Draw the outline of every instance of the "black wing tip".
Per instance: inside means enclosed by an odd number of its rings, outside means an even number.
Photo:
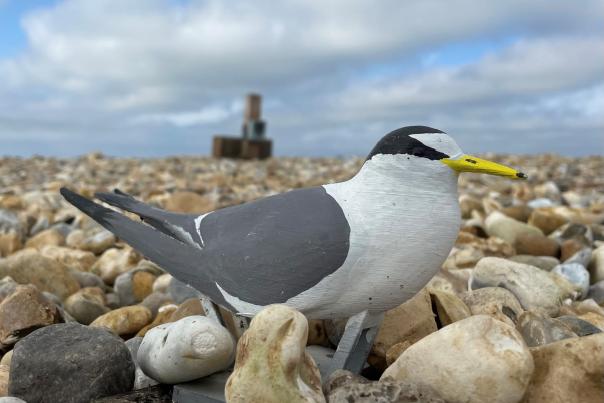
[[[60,194],[69,202],[74,205],[74,201],[78,201],[85,198],[79,194],[73,191],[66,187],[61,187],[59,190]]]

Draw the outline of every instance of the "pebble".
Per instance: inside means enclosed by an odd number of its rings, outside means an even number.
[[[431,289],[429,289],[429,292],[433,308],[434,309],[439,327],[442,327],[471,316],[471,311],[461,299],[456,295],[452,293]]]
[[[372,355],[379,360],[372,363],[372,364],[379,367],[385,367],[386,363],[386,352],[394,345],[404,341],[408,341],[414,343],[428,335],[434,332],[438,329],[432,309],[432,302],[428,290],[424,288],[411,299],[397,307],[386,312],[382,323],[374,341],[372,351]]]
[[[591,261],[589,265],[589,269],[591,276],[591,280],[593,284],[604,281],[604,245],[597,247],[593,252]]]
[[[138,352],[140,345],[143,341],[143,337],[134,337],[124,342],[129,351],[132,359],[136,367],[135,370],[135,378],[133,388],[133,390],[137,390],[145,388],[159,384],[160,383],[145,374],[138,364],[137,357]]]
[[[308,325],[309,329],[308,334],[307,345],[318,345],[326,347],[330,346],[329,338],[328,338],[324,320],[312,319],[308,319]]]
[[[11,351],[6,352],[0,361],[0,365],[5,365],[8,367],[10,367],[11,360],[12,358],[13,350],[9,350]]]
[[[0,232],[4,232],[4,233],[13,231],[19,234],[23,231],[22,230],[21,223],[18,216],[13,211],[6,209],[0,208]]]
[[[92,292],[91,293],[91,288],[84,288],[68,297],[64,304],[65,310],[79,322],[79,323],[87,325],[91,323],[100,316],[107,313],[111,310],[104,305],[104,295],[101,297]],[[95,286],[93,289],[99,290],[102,293],[101,289]]]
[[[6,396],[4,397],[0,397],[0,403],[28,403],[23,400],[15,397],[10,397]],[[1,384],[1,380],[0,383]],[[0,387],[1,389],[1,386]]]
[[[69,269],[73,269],[86,272],[91,269],[97,258],[90,252],[77,250],[59,246],[47,245],[41,248],[41,254],[58,262]]]
[[[349,371],[339,369],[333,372],[325,383],[324,388],[325,393],[328,402],[383,403],[393,402],[402,403],[412,403],[416,402],[429,403],[445,403],[445,400],[440,397],[437,392],[428,386],[421,384],[415,384],[387,379],[377,382],[372,382]]]
[[[593,237],[593,233],[590,227],[587,225],[575,222],[571,222],[562,226],[551,234],[549,236],[555,239],[559,241],[557,242],[563,243],[568,240],[575,240],[580,244],[584,246],[588,246],[592,244],[594,239]]]
[[[228,379],[225,389],[226,401],[233,403],[241,403],[255,401],[270,403],[291,402],[325,402],[322,390],[319,370],[311,356],[304,350],[307,342],[308,324],[304,315],[284,305],[270,305],[258,313],[252,320],[248,329],[240,339],[237,345],[237,354],[233,372]]]
[[[485,228],[488,235],[500,238],[513,245],[515,244],[518,237],[522,234],[531,234],[537,236],[542,236],[543,234],[541,230],[535,227],[513,219],[505,215],[498,211],[494,211],[485,219]]]
[[[29,248],[20,251],[6,258],[0,260],[0,278],[6,276],[10,276],[17,282],[21,284],[32,284],[42,291],[48,291],[58,296],[59,298],[64,299],[79,289],[79,284],[64,266],[57,262],[44,256],[34,249]]]
[[[34,248],[40,250],[43,246],[50,245],[57,246],[61,246],[65,244],[65,237],[57,230],[53,228],[49,228],[36,234],[36,235],[28,239],[24,246],[27,248]]]
[[[0,304],[0,348],[12,345],[36,329],[59,322],[60,315],[56,305],[50,302],[33,285],[20,285],[15,288],[14,292],[5,298]]]
[[[163,274],[159,276],[158,276],[155,281],[153,285],[153,292],[157,292],[166,293],[168,292],[168,288],[173,277],[169,274]]]
[[[92,273],[72,269],[68,272],[76,279],[82,288],[87,287],[98,287],[102,289],[106,287],[102,279],[98,276]]]
[[[523,403],[539,402],[558,403],[579,402],[590,403],[602,402],[604,395],[604,364],[604,332],[584,337],[567,339],[553,343],[531,348],[535,367],[534,374],[523,399]]]
[[[133,305],[140,302],[152,292],[152,286],[156,278],[153,274],[143,271],[133,270],[128,272],[121,274],[115,279],[114,286],[115,293],[119,296],[121,306]]]
[[[179,191],[171,194],[165,203],[165,209],[176,212],[185,213],[204,213],[215,209],[214,203],[206,197],[200,195],[196,193],[188,191]]]
[[[581,291],[581,295],[585,297],[589,293],[590,276],[588,271],[582,264],[578,263],[566,263],[566,262],[553,268],[551,272],[561,275],[565,278],[570,282],[578,287]]]
[[[9,381],[10,370],[9,366],[5,365],[0,365],[0,397],[5,397],[8,395],[8,391]]]
[[[601,280],[596,283],[590,286],[588,291],[587,298],[593,299],[597,304],[602,305],[604,302],[604,280]],[[0,289],[0,301],[1,299],[1,287]]]
[[[486,314],[511,326],[514,327],[517,320],[520,315],[524,311],[518,300],[512,292],[500,287],[486,287],[466,292],[462,295],[462,299],[466,304],[470,310],[472,315],[477,315]]]
[[[557,214],[549,208],[537,208],[533,210],[528,220],[528,224],[538,228],[546,235],[550,234],[568,222],[566,218]]]
[[[106,284],[112,285],[117,277],[121,274],[125,273],[134,268],[140,259],[140,255],[130,248],[121,249],[111,248],[104,252],[91,268],[90,271],[100,276]]]
[[[588,312],[577,316],[582,320],[584,320],[590,323],[598,328],[602,331],[604,332],[604,316],[592,312]]]
[[[553,279],[545,272],[535,267],[495,257],[486,257],[479,262],[474,270],[473,287],[500,286],[509,290],[515,295],[524,309],[529,310],[541,310],[553,316],[558,313],[563,292]]]
[[[524,255],[520,254],[515,256],[510,257],[509,260],[537,267],[541,269],[546,271],[550,271],[556,266],[560,264],[560,262],[557,258],[550,256],[540,256]]]
[[[18,285],[10,276],[6,276],[0,280],[0,302],[9,295],[12,294]]]
[[[171,297],[167,294],[160,292],[153,292],[145,297],[140,304],[148,308],[151,312],[153,316],[157,315],[159,308],[164,305],[173,303]]]
[[[560,321],[534,312],[526,311],[519,316],[517,324],[517,329],[523,337],[526,343],[530,347],[538,346],[577,336],[565,323]]]
[[[131,335],[135,334],[152,320],[152,315],[148,308],[138,305],[134,305],[116,309],[108,312],[95,319],[90,325],[92,327],[101,327],[106,328],[118,335],[123,336]]]
[[[205,316],[190,316],[175,322],[160,325],[148,331],[144,337],[137,354],[137,361],[144,373],[162,383],[172,384],[184,382],[200,378],[225,369],[230,366],[234,358],[235,344],[228,330]]]
[[[533,359],[520,334],[512,327],[487,315],[476,315],[454,323],[420,340],[407,349],[381,376],[381,380],[391,377],[396,380],[426,385],[435,390],[445,401],[453,403],[504,402],[508,403],[518,402],[524,394],[534,369]]]
[[[144,337],[148,331],[157,326],[166,323],[173,322],[172,318],[173,314],[177,309],[177,305],[168,305],[162,307],[155,316],[152,322],[144,327],[138,331],[137,336]]]
[[[92,235],[83,238],[76,243],[75,247],[82,250],[91,252],[98,256],[108,249],[114,246],[116,242],[116,238],[114,234],[104,229],[99,231]]]
[[[180,281],[173,277],[169,283],[167,292],[169,293],[175,303],[179,304],[183,302],[188,299],[195,298],[200,300],[203,296],[199,291],[192,287]]]
[[[14,231],[8,232],[0,232],[0,257],[4,257],[9,255],[22,248],[21,235]]]
[[[559,255],[560,246],[555,240],[540,234],[528,233],[519,233],[516,237],[514,245],[518,254],[523,254],[537,256],[550,256],[555,257]]]
[[[130,391],[133,385],[135,367],[129,352],[122,340],[106,331],[73,323],[47,326],[32,333],[15,346],[11,364],[11,374],[9,384],[9,394],[20,398],[28,402],[86,402],[102,397]]]
[[[580,264],[585,267],[589,266],[592,256],[592,250],[589,246],[581,249],[562,262],[567,263],[575,263]]]
[[[598,327],[593,325],[587,321],[572,315],[564,315],[556,318],[556,320],[563,322],[566,326],[570,328],[574,333],[581,337],[593,334],[602,332]]]
[[[186,317],[191,316],[205,315],[205,312],[199,298],[190,298],[181,303],[176,310],[170,317],[170,321],[176,321]]]

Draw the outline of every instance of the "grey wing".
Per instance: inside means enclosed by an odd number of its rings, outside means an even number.
[[[244,301],[258,305],[281,303],[313,286],[342,266],[348,254],[350,229],[344,213],[338,203],[321,187],[296,190],[212,212],[202,219],[198,228],[205,244],[204,251],[215,271],[213,277],[222,289]]]

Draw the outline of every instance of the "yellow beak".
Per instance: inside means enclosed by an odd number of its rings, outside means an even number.
[[[493,162],[468,155],[464,155],[453,159],[447,158],[439,160],[458,172],[466,172],[483,173],[493,175],[501,176],[513,179],[527,179],[527,175],[512,168],[504,165]]]

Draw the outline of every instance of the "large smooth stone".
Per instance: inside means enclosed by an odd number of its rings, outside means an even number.
[[[518,317],[524,311],[515,295],[508,290],[500,287],[486,287],[466,292],[462,295],[462,299],[466,304],[473,315],[485,314],[491,316],[496,319],[504,322],[514,327]]]
[[[534,368],[532,357],[520,334],[512,327],[487,315],[477,315],[451,324],[417,342],[406,350],[383,374],[381,379],[391,377],[397,380],[427,385],[433,389],[449,403],[477,403],[481,402],[504,403],[515,403],[522,399]]]
[[[394,345],[406,341],[413,343],[434,332],[438,329],[432,309],[432,302],[428,290],[424,288],[411,299],[397,307],[386,312],[383,320],[373,345],[372,354],[380,358],[385,365],[387,351]]]
[[[436,391],[426,385],[420,384],[412,384],[402,381],[397,381],[389,378],[378,382],[373,382],[366,379],[349,371],[343,370],[336,370],[329,377],[325,384],[324,389],[328,402],[380,403],[396,402],[397,403],[445,403],[445,400],[440,397]]]
[[[184,382],[203,377],[225,369],[233,362],[235,346],[234,341],[228,330],[205,316],[190,316],[176,322],[159,325],[147,332],[138,350],[137,361],[143,371],[152,378],[162,383],[172,384]]]
[[[142,328],[152,321],[152,315],[148,308],[140,305],[134,305],[110,311],[96,318],[90,325],[92,327],[103,327],[108,329],[118,335],[129,335],[137,333]]]
[[[129,352],[122,340],[103,329],[97,329],[73,323],[52,325],[38,330],[16,344],[11,363],[11,375],[9,385],[9,394],[23,399],[28,402],[88,402],[96,398],[126,392],[132,389],[135,367]]]
[[[511,218],[497,211],[493,211],[485,220],[485,228],[488,235],[500,238],[513,245],[515,244],[518,237],[522,234],[530,234],[543,236],[542,231],[536,227],[524,223]]]
[[[566,279],[571,283],[581,290],[581,295],[584,297],[588,295],[589,289],[590,277],[589,273],[586,268],[582,265],[578,263],[566,263],[566,262],[553,268],[551,272],[555,273],[560,275]]]
[[[577,335],[563,322],[538,314],[526,310],[518,319],[517,328],[528,346],[531,347],[550,343],[568,338],[577,337]]]
[[[474,271],[473,282],[474,287],[497,286],[510,290],[518,299],[525,310],[542,310],[552,316],[558,313],[561,300],[563,296],[560,288],[548,273],[538,268],[504,259],[492,257],[481,258]]]
[[[530,349],[534,359],[535,370],[522,403],[567,403],[571,402],[592,403],[600,403],[604,401],[604,332],[579,338],[568,339]]]
[[[15,291],[0,303],[0,347],[5,346],[9,346],[38,328],[60,322],[60,314],[55,304],[48,301],[48,299],[32,285],[21,285],[16,287]]]
[[[0,277],[9,276],[13,278],[17,283],[24,284],[30,283],[37,287],[40,291],[47,291],[52,293],[63,299],[77,291],[80,287],[77,281],[62,264],[44,256],[34,249],[29,248],[18,252],[6,258],[0,260]]]
[[[325,402],[321,387],[321,380],[319,370],[311,357],[305,350],[308,331],[307,319],[300,313],[283,305],[272,305],[265,308],[254,317],[248,329],[240,339],[237,346],[237,355],[234,370],[227,382],[225,389],[226,401],[233,403],[240,403],[256,401],[270,403],[296,403]]]

